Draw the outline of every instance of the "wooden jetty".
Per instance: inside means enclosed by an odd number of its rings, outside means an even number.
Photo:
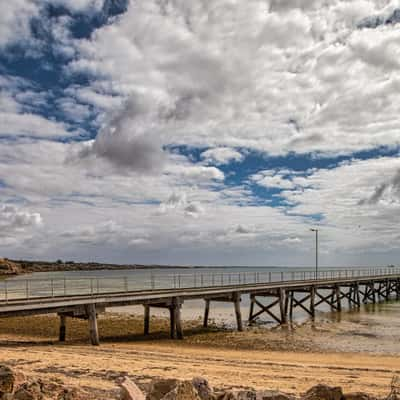
[[[82,318],[88,320],[90,340],[93,345],[99,345],[99,334],[97,322],[97,315],[109,308],[133,305],[144,305],[144,334],[150,334],[150,314],[152,308],[164,308],[169,310],[170,318],[170,332],[171,338],[183,339],[183,332],[181,318],[181,308],[186,300],[201,299],[205,300],[205,308],[203,326],[207,327],[210,308],[213,302],[228,302],[233,304],[238,330],[243,330],[243,321],[240,304],[243,295],[250,295],[250,307],[248,321],[251,325],[264,313],[280,324],[284,324],[292,317],[295,309],[300,308],[313,318],[319,305],[326,304],[334,311],[338,312],[342,310],[343,301],[347,301],[350,307],[360,307],[362,303],[372,303],[400,298],[400,270],[393,269],[381,274],[369,273],[355,276],[354,272],[333,277],[325,277],[317,279],[301,279],[264,282],[258,282],[257,275],[252,283],[245,282],[230,284],[225,280],[223,285],[140,290],[128,290],[125,279],[125,288],[108,294],[93,290],[93,283],[91,293],[73,294],[58,293],[54,290],[56,286],[52,279],[51,294],[43,296],[39,295],[32,296],[29,291],[21,298],[11,296],[8,291],[0,302],[0,317],[22,316],[57,313],[60,319],[59,340],[66,341],[66,318]]]

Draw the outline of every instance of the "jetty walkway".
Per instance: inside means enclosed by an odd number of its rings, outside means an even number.
[[[144,305],[144,333],[149,335],[151,307],[169,309],[170,319],[170,334],[172,338],[183,338],[181,318],[181,308],[186,300],[203,299],[205,303],[204,319],[203,324],[207,327],[211,301],[232,302],[235,312],[238,331],[243,329],[243,320],[240,305],[242,295],[250,295],[249,324],[254,323],[261,314],[266,314],[280,324],[285,324],[292,316],[295,309],[300,308],[314,318],[318,305],[327,304],[333,311],[341,312],[343,301],[347,300],[350,307],[360,307],[362,303],[374,303],[400,297],[400,268],[382,268],[378,269],[352,269],[320,270],[317,277],[314,271],[293,269],[289,272],[274,271],[270,272],[210,273],[159,275],[149,274],[149,279],[139,282],[132,277],[126,276],[118,278],[96,278],[90,277],[51,279],[20,279],[0,281],[0,317],[22,316],[57,313],[60,319],[59,340],[66,341],[66,318],[80,318],[88,320],[90,339],[93,345],[99,345],[99,333],[97,323],[97,315],[109,308],[133,305]]]

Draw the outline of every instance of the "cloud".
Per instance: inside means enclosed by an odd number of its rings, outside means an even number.
[[[165,202],[160,205],[159,212],[161,215],[167,213],[172,210],[177,211],[183,211],[184,215],[189,217],[198,218],[202,213],[203,215],[205,211],[203,207],[199,202],[195,201],[188,201],[186,193],[172,193],[169,197]]]
[[[393,11],[384,13],[385,14],[375,15],[369,16],[361,20],[357,25],[358,29],[367,28],[376,28],[382,25],[394,25],[400,22],[400,8],[395,8]]]
[[[113,164],[122,168],[126,168],[143,173],[150,173],[162,170],[165,161],[165,157],[158,131],[151,129],[151,121],[154,116],[149,109],[149,105],[143,102],[136,101],[137,99],[132,97],[126,102],[122,108],[113,114],[113,115],[100,130],[91,148],[86,153],[87,156],[93,155],[106,159]]]
[[[324,155],[348,154],[381,146],[399,146],[397,110],[399,82],[394,71],[398,71],[399,32],[391,25],[375,30],[358,30],[355,23],[366,16],[381,12],[384,6],[365,0],[350,2],[338,0],[332,3],[318,1],[272,2],[256,1],[245,5],[218,0],[206,5],[138,0],[130,4],[128,10],[112,23],[97,29],[89,39],[76,41],[77,57],[65,68],[71,73],[90,74],[93,89],[102,86],[101,96],[131,99],[133,119],[144,135],[156,133],[156,142],[213,148],[248,148],[274,155],[315,152]],[[123,136],[122,142],[129,144],[128,137]]]
[[[1,236],[7,236],[14,232],[22,231],[30,227],[34,228],[40,226],[42,222],[41,214],[36,212],[32,213],[28,211],[23,211],[12,205],[2,204],[0,207],[0,218]]]
[[[290,189],[294,189],[295,185],[290,175],[297,174],[293,171],[283,170],[280,171],[278,170],[265,170],[258,173],[250,177],[251,180],[257,183],[257,184],[266,188]]]
[[[215,148],[209,149],[201,153],[201,157],[205,162],[209,163],[213,163],[218,165],[230,163],[232,161],[239,162],[243,160],[245,156],[238,151],[234,149],[225,147]]]
[[[14,0],[3,5],[1,14],[0,15],[0,48],[5,48],[6,46],[31,40],[30,22],[32,18],[38,15],[40,10],[38,5],[35,1],[27,0]]]
[[[397,197],[400,201],[400,170],[398,170],[394,176],[394,177],[385,182],[378,185],[375,189],[373,193],[369,198],[360,200],[359,205],[367,204],[375,204],[382,199],[387,192],[389,197]]]

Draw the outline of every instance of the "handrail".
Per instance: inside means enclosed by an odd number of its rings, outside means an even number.
[[[147,276],[140,275],[138,280],[136,274],[113,277],[68,277],[41,279],[16,279],[0,281],[0,303],[15,300],[25,300],[44,297],[54,297],[82,295],[93,295],[130,292],[149,290],[180,289],[220,287],[235,285],[262,284],[311,280],[322,281],[329,279],[359,278],[400,275],[400,267],[392,267],[388,268],[319,269],[317,276],[315,271],[310,269],[289,269],[278,271],[255,271],[221,272],[207,273],[197,270],[193,273],[155,274],[151,270]]]

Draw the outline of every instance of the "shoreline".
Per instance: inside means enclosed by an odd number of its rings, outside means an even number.
[[[59,379],[69,384],[112,392],[116,389],[116,378],[128,375],[140,382],[147,382],[153,378],[168,378],[189,379],[199,375],[206,377],[214,387],[229,388],[247,388],[280,390],[290,393],[299,393],[318,383],[324,383],[333,386],[341,386],[347,391],[363,391],[376,396],[387,395],[392,376],[400,373],[399,355],[376,354],[361,352],[328,351],[313,341],[312,328],[309,324],[299,327],[293,332],[277,329],[273,330],[249,329],[244,332],[227,331],[214,326],[206,330],[199,327],[199,321],[184,321],[186,335],[183,341],[173,341],[168,338],[168,322],[166,318],[152,317],[152,333],[148,338],[142,335],[143,321],[138,315],[105,314],[98,318],[102,344],[98,347],[89,346],[87,331],[87,321],[71,320],[67,321],[67,342],[58,343],[58,318],[52,315],[24,318],[24,326],[18,318],[0,320],[0,359],[21,369],[27,375],[45,379]],[[320,330],[315,335],[324,335]]]

